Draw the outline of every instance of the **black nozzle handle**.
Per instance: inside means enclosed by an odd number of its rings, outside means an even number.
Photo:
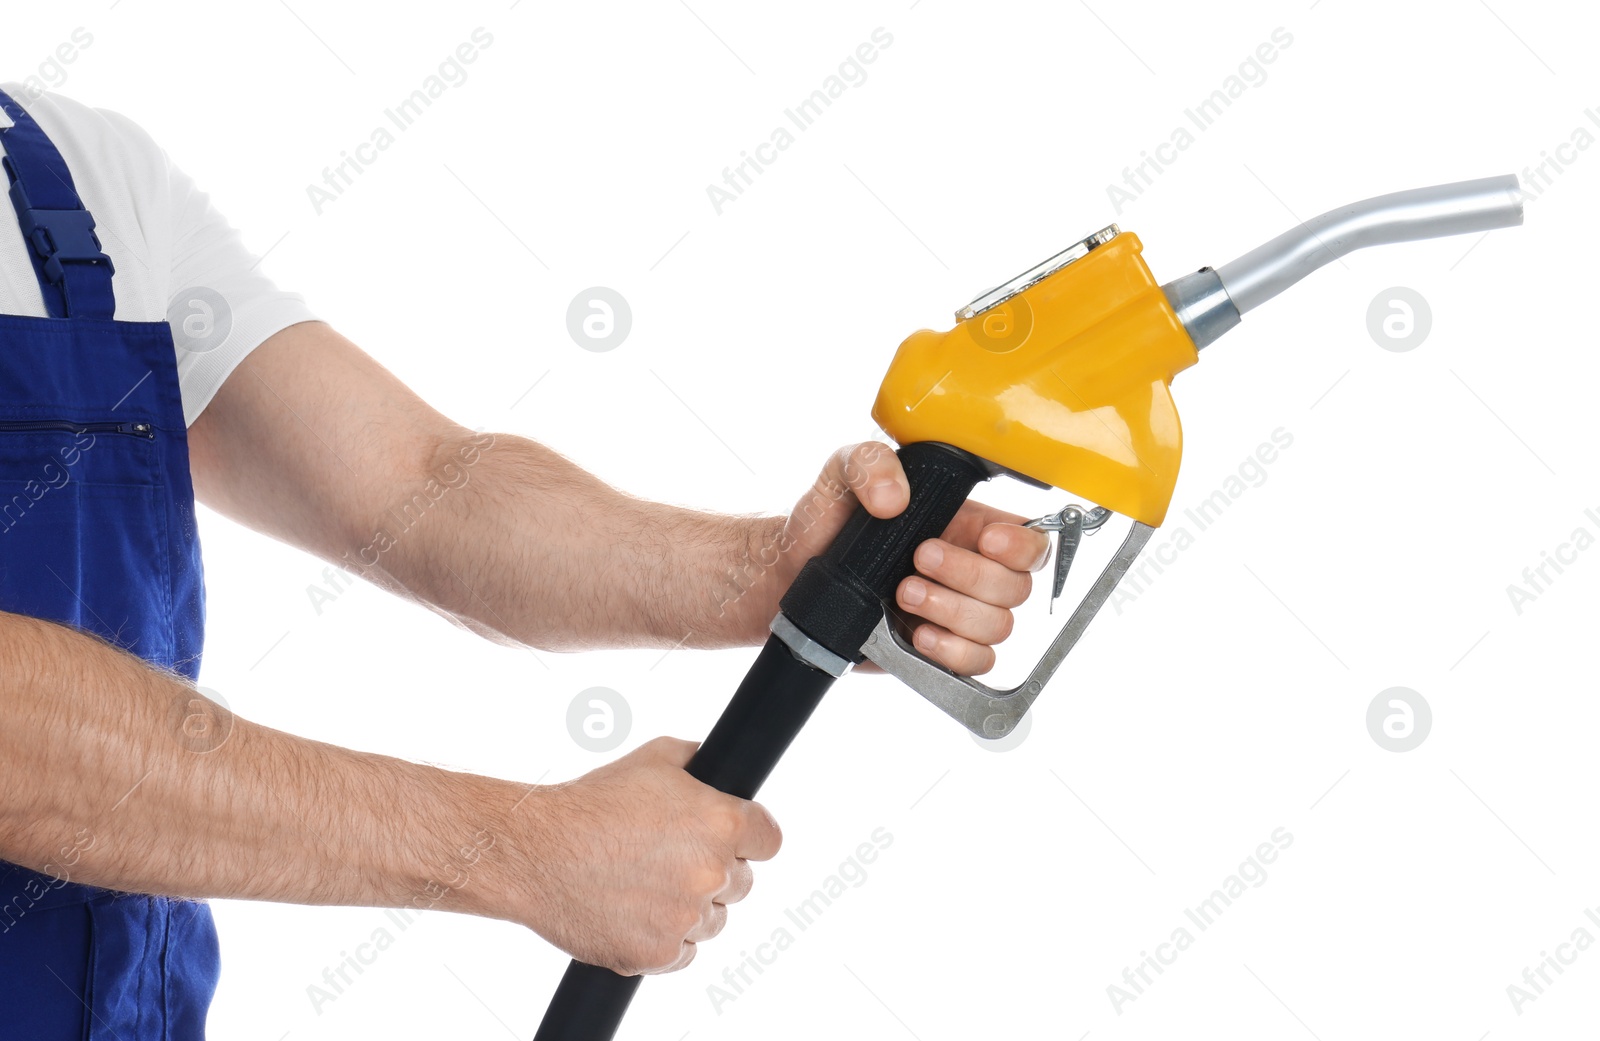
[[[912,489],[909,507],[895,519],[878,520],[859,507],[828,549],[807,563],[782,601],[782,610],[801,630],[846,660],[862,661],[860,651],[902,578],[913,571],[912,554],[920,542],[943,533],[975,485],[990,476],[985,464],[972,455],[939,443],[917,443],[902,448],[898,454]],[[686,769],[691,776],[719,790],[746,799],[753,798],[834,681],[833,675],[797,658],[778,636],[770,636],[741,684]],[[643,977],[625,975],[574,960],[566,970],[533,1041],[611,1041]]]
[[[905,446],[897,453],[911,488],[909,507],[898,516],[881,521],[859,506],[827,550],[806,564],[780,603],[784,615],[808,636],[839,657],[855,663],[865,660],[861,651],[901,580],[913,572],[913,552],[923,541],[942,535],[975,486],[991,475],[988,463],[966,451],[939,442],[917,442]]]

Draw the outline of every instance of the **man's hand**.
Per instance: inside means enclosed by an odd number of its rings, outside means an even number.
[[[896,591],[896,605],[919,620],[912,637],[918,650],[964,676],[990,671],[996,661],[992,645],[1003,641],[1013,629],[1012,609],[1025,601],[1031,590],[1031,574],[1045,564],[1050,544],[1044,533],[1021,527],[1024,518],[968,500],[940,539],[930,539],[917,548],[914,561],[918,574],[903,579]],[[869,442],[839,449],[829,460],[810,491],[799,501],[778,536],[778,545],[787,547],[777,568],[783,590],[807,560],[826,549],[859,502],[875,517],[892,518],[909,505],[909,485],[895,453],[885,444]]]
[[[717,791],[692,778],[683,770],[697,746],[691,742],[659,737],[616,761],[568,783],[537,791],[535,811],[548,826],[540,829],[530,889],[534,910],[527,925],[576,958],[627,975],[671,972],[689,965],[699,942],[715,937],[726,924],[727,906],[745,898],[752,886],[751,860],[769,860],[781,846],[781,831],[762,806]]]

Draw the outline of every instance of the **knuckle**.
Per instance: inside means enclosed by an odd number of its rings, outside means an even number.
[[[657,915],[651,949],[654,956],[669,948],[672,952],[666,958],[653,963],[662,964],[674,957],[677,947],[698,923],[699,917],[685,900],[662,909]]]
[[[849,449],[845,455],[843,467],[843,476],[846,483],[853,488],[862,485],[870,476],[879,458],[879,454],[874,450],[870,443],[860,443]]]
[[[695,872],[689,889],[696,897],[709,898],[721,892],[728,885],[729,871],[719,862],[717,863],[708,863]]]
[[[887,444],[876,441],[866,441],[855,446],[852,455],[864,466],[871,467],[876,465],[887,456],[893,455]]]
[[[676,951],[680,943],[674,938],[663,933],[639,940],[630,951],[618,959],[619,963],[609,966],[615,971],[628,975],[641,975],[659,971],[676,957]]]
[[[670,760],[676,756],[686,755],[693,746],[692,742],[668,736],[658,736],[650,740],[640,747],[638,751],[653,759],[664,760]]]
[[[650,967],[656,971],[663,971],[672,966],[679,958],[682,952],[683,942],[680,938],[660,942],[653,947],[649,958]]]
[[[960,600],[956,611],[960,627],[970,632],[981,632],[987,630],[991,623],[991,614],[995,609],[983,602],[974,598],[967,597]]]
[[[726,798],[719,798],[703,817],[719,841],[730,843],[737,837],[744,824],[744,816],[737,804],[729,802]]]
[[[993,585],[997,573],[1003,572],[1003,566],[982,556],[968,553],[962,555],[960,572],[951,576],[954,583],[958,583],[963,592],[976,596],[981,596],[985,589]]]
[[[848,490],[850,486],[846,478],[842,477],[842,473],[836,474],[831,467],[819,475],[813,486],[811,500],[815,504],[820,505],[841,499]]]
[[[1011,576],[1014,570],[1004,561],[991,558],[987,556],[977,556],[973,563],[974,568],[973,581],[975,585],[988,586],[1002,586]]]
[[[996,655],[991,648],[985,646],[977,648],[970,657],[970,663],[968,675],[979,675],[989,672],[993,667],[996,661]]]
[[[956,673],[969,676],[977,674],[985,670],[980,668],[985,650],[983,646],[958,637],[942,648],[941,658],[946,666]]]
[[[783,831],[776,819],[766,807],[758,803],[751,803],[752,823],[759,838],[763,852],[770,856],[776,854],[781,847],[783,840]],[[744,869],[749,870],[747,863]]]

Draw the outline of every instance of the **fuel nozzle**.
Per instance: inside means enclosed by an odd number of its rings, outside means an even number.
[[[1197,347],[1205,347],[1240,322],[1241,315],[1268,301],[1317,269],[1349,253],[1365,247],[1491,230],[1523,223],[1522,197],[1516,175],[1504,175],[1391,193],[1339,207],[1291,229],[1218,268],[1204,268],[1163,285],[1161,289]]]

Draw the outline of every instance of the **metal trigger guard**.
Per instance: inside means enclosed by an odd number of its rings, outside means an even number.
[[[887,609],[861,650],[867,659],[897,678],[980,737],[993,740],[1007,736],[1016,727],[1117,586],[1155,529],[1136,520],[1120,546],[1024,682],[1008,690],[997,690],[977,680],[958,675],[920,655],[892,628]]]

